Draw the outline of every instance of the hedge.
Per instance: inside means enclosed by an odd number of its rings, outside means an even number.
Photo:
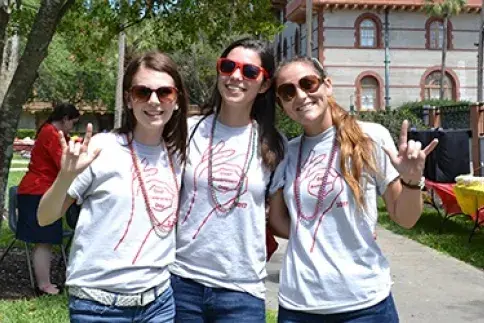
[[[20,139],[24,139],[24,138],[28,137],[32,139],[35,137],[36,131],[35,129],[17,129],[16,137]]]

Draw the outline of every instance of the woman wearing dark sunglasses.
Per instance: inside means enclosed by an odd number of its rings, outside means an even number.
[[[391,218],[404,228],[411,228],[420,217],[422,206],[421,196],[422,176],[426,156],[435,148],[438,142],[433,142],[423,150],[419,142],[407,141],[407,120],[402,125],[398,152],[387,129],[375,123],[359,122],[336,103],[332,95],[332,83],[318,61],[305,58],[296,58],[280,66],[275,76],[275,82],[278,102],[289,117],[303,126],[304,134],[289,143],[284,189],[282,194],[291,220],[290,226],[286,227],[286,235],[290,231],[288,248],[280,276],[279,303],[279,322],[289,323],[336,322],[366,322],[383,323],[398,322],[398,316],[391,293],[392,283],[388,263],[375,241],[373,233],[377,218],[377,193],[382,195]],[[280,212],[281,224],[288,215]]]
[[[123,80],[124,100],[124,116],[122,126],[112,133],[100,134],[91,139],[92,126],[88,125],[83,142],[66,142],[61,135],[62,155],[61,171],[54,184],[42,199],[38,212],[39,225],[46,225],[58,219],[72,203],[82,204],[70,253],[66,284],[69,288],[69,308],[71,322],[174,322],[175,309],[168,267],[175,259],[175,243],[174,228],[177,216],[181,171],[179,166],[185,159],[187,128],[186,118],[188,102],[184,86],[176,65],[168,56],[159,52],[152,52],[134,58],[127,67]]]
[[[264,285],[266,256],[265,196],[273,170],[283,172],[283,167],[278,167],[284,156],[284,140],[274,127],[275,109],[275,95],[271,80],[274,70],[274,61],[272,50],[261,41],[243,39],[233,43],[224,51],[217,63],[217,83],[210,102],[202,109],[203,116],[189,118],[189,146],[181,199],[181,207],[177,229],[177,254],[175,263],[171,268],[176,307],[176,322],[265,322],[265,289]],[[273,193],[273,188],[269,187],[269,194]]]

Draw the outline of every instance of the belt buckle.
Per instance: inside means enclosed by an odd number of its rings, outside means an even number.
[[[139,305],[144,306],[152,302],[156,299],[156,297],[154,289],[151,289],[147,291],[142,293],[141,294],[141,300],[140,298],[141,304]]]

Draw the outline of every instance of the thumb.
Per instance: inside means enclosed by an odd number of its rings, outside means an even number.
[[[394,165],[398,163],[398,156],[396,152],[392,149],[387,148],[387,147],[382,145],[381,147],[382,149],[386,154],[389,158],[392,163]]]
[[[96,148],[93,152],[90,159],[90,162],[94,161],[99,155],[102,150],[102,148]]]

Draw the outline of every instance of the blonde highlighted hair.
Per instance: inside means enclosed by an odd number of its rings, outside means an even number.
[[[377,173],[374,150],[375,150],[374,142],[363,131],[357,121],[356,117],[349,114],[346,110],[336,103],[333,97],[328,97],[328,108],[330,109],[333,126],[336,128],[336,141],[340,148],[340,168],[343,176],[350,188],[353,194],[358,207],[365,207],[364,190],[360,184],[364,171],[375,176]],[[327,75],[319,61],[313,58],[301,57],[296,57],[288,61],[282,63],[278,68],[275,74],[275,78],[276,87],[279,74],[282,68],[292,63],[305,63],[312,66],[323,80],[327,79]]]

